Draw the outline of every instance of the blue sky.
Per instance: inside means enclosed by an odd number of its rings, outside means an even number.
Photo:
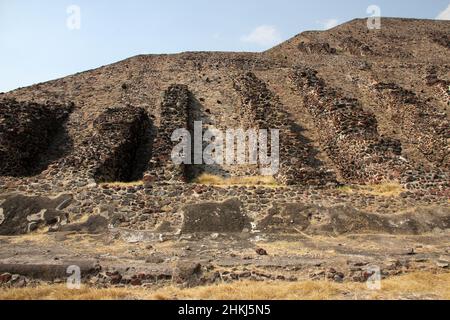
[[[450,19],[450,0],[340,0],[222,0],[131,0],[125,1],[103,0],[0,0],[0,92],[60,77],[101,66],[139,54],[156,53],[172,53],[184,51],[262,51],[303,31],[324,29],[355,18],[367,17],[367,7],[374,4],[380,7],[382,16],[408,17],[433,19],[439,16],[444,19]]]

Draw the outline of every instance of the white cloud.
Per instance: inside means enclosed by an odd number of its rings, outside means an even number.
[[[436,19],[441,20],[450,20],[450,3],[447,8],[440,13],[436,18]]]
[[[321,24],[324,30],[327,30],[335,27],[339,24],[339,20],[334,18],[325,20],[319,21],[316,22],[320,24]]]
[[[256,44],[263,47],[270,46],[280,43],[282,40],[281,36],[279,32],[275,26],[263,25],[256,28],[249,34],[241,37],[241,41],[248,43]]]

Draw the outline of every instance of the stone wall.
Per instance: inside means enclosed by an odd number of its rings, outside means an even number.
[[[446,206],[450,188],[446,187],[432,187],[421,184],[420,188],[427,188],[425,192],[421,190],[407,190],[398,197],[391,197],[371,195],[366,195],[362,193],[346,193],[336,188],[326,189],[308,188],[296,186],[277,188],[268,188],[261,186],[240,186],[216,187],[181,183],[179,184],[169,184],[130,186],[111,186],[107,185],[79,187],[71,190],[66,189],[67,195],[73,195],[73,199],[64,207],[61,214],[67,215],[69,223],[73,223],[86,216],[100,215],[108,219],[109,225],[127,230],[144,230],[155,233],[156,238],[162,234],[176,237],[183,224],[183,216],[186,206],[214,202],[224,202],[230,199],[237,199],[240,203],[240,212],[251,221],[258,223],[278,206],[288,203],[305,204],[321,207],[330,207],[346,203],[359,210],[366,211],[369,207],[371,212],[385,215],[398,213],[411,208],[430,204]],[[53,197],[57,195],[56,186],[52,186],[55,190],[49,190],[40,185],[30,185],[21,193],[25,196]],[[18,190],[12,186],[3,189],[6,194]],[[52,202],[58,202],[56,197]],[[3,202],[0,206],[6,208]],[[207,232],[211,226],[204,224],[208,228]],[[224,226],[213,226],[219,228]]]
[[[73,105],[38,104],[31,102],[24,103],[13,100],[2,100],[0,103],[0,175],[7,176],[30,176],[44,170],[53,156],[63,156],[57,153],[51,154],[50,149],[58,135],[64,135],[64,122],[73,108]]]
[[[234,84],[235,88],[241,95],[242,105],[239,111],[240,112],[242,125],[246,128],[267,129],[276,129],[280,130],[280,172],[275,176],[280,183],[290,185],[297,184],[318,186],[336,182],[335,176],[332,170],[324,168],[314,156],[314,150],[305,137],[301,135],[302,128],[293,122],[290,117],[286,112],[278,97],[269,90],[264,82],[256,77],[253,73],[249,72],[234,79]]]
[[[321,131],[320,140],[321,145],[335,165],[346,182],[361,183],[379,182],[383,180],[397,180],[404,168],[400,159],[402,148],[399,141],[382,138],[379,134],[377,121],[374,115],[364,110],[358,100],[346,97],[342,93],[327,87],[324,81],[317,76],[317,72],[308,68],[296,68],[291,74],[291,80],[299,94],[303,96],[305,107],[313,117],[315,125]]]
[[[450,134],[450,124],[445,113],[438,112],[438,109],[421,100],[414,92],[405,89],[394,83],[376,83],[372,88],[377,94],[385,107],[387,112],[391,117],[393,122],[397,124],[402,131],[403,136],[429,161],[439,167],[449,168],[450,164],[450,148],[449,144]]]

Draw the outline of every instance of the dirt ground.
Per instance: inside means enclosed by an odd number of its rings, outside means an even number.
[[[0,293],[0,299],[450,299],[449,249],[449,231],[419,236],[365,235],[349,235],[337,237],[313,236],[302,234],[277,236],[223,235],[191,235],[172,240],[154,239],[144,232],[114,230],[108,234],[98,235],[84,235],[67,233],[41,234],[0,238],[0,274],[7,270],[23,275],[23,282],[3,284]],[[69,265],[80,265],[82,277],[80,290],[69,290],[65,284],[69,275],[66,270]],[[367,286],[378,278],[371,278],[373,270],[379,270],[381,283],[373,291]],[[198,272],[188,266],[194,264],[200,268]],[[188,265],[179,273],[180,264]]]

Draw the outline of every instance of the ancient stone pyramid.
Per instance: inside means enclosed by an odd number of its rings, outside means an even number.
[[[281,169],[275,178],[279,183],[289,185],[316,186],[339,183],[368,183],[390,180],[411,183],[447,181],[450,162],[449,87],[450,22],[403,19],[383,19],[382,30],[367,30],[366,20],[355,20],[325,32],[305,32],[268,51],[260,53],[226,53],[190,52],[172,55],[153,55],[137,56],[117,63],[56,80],[1,94],[0,111],[0,172],[3,180],[20,182],[22,178],[31,177],[41,181],[95,182],[134,181],[144,178],[149,182],[181,183],[191,181],[202,172],[228,176],[249,176],[257,174],[256,166],[176,166],[169,161],[173,144],[170,139],[172,132],[178,128],[192,129],[193,121],[202,121],[204,127],[229,128],[276,128],[281,130]]]

